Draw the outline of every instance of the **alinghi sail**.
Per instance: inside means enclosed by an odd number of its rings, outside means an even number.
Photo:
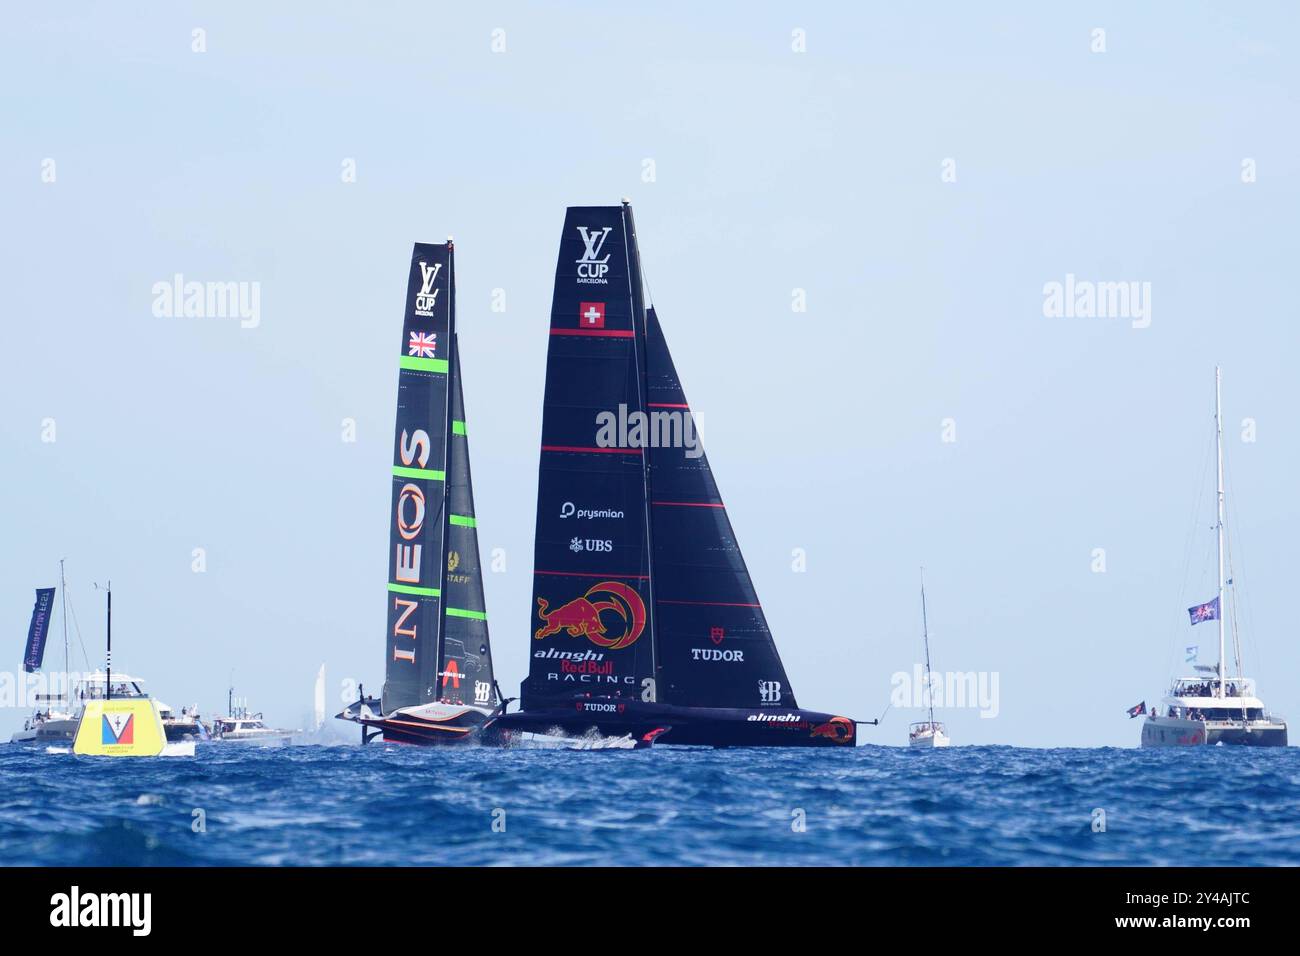
[[[363,724],[363,741],[382,733],[385,740],[436,745],[481,738],[502,707],[493,676],[477,539],[455,317],[454,248],[450,240],[445,244],[415,244],[411,259],[406,312],[399,354],[398,400],[393,452],[387,594],[386,676],[381,699],[361,696],[338,717]]]
[[[521,711],[502,718],[502,726],[533,729],[552,725],[577,734],[591,729],[669,743],[712,745],[851,745],[856,737],[854,720],[799,709],[702,447],[656,313],[644,304],[639,252],[630,204],[569,208],[561,239],[551,317],[540,456],[533,598],[529,630],[530,670],[521,690]]]

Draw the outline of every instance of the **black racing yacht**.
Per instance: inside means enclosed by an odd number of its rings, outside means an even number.
[[[361,724],[363,743],[381,734],[386,742],[417,744],[455,744],[484,739],[484,730],[503,709],[493,674],[475,518],[455,316],[454,249],[451,240],[444,244],[415,244],[410,263],[405,317],[399,354],[397,413],[393,449],[387,591],[386,678],[380,699],[363,695],[336,717]]]
[[[799,708],[701,444],[656,311],[645,304],[638,246],[630,204],[619,206],[568,208],[561,239],[550,323],[538,487],[533,598],[529,627],[530,669],[521,689],[521,709],[497,720],[500,729],[631,736],[641,745],[654,743],[714,746],[854,746],[857,737],[854,719]]]

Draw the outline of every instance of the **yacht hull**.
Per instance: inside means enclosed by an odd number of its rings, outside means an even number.
[[[386,715],[377,713],[379,702],[371,698],[351,704],[338,718],[358,723],[363,727],[363,742],[382,736],[383,742],[425,746],[483,744],[490,745],[503,743],[503,739],[494,724],[500,710],[472,706],[435,703],[400,708]]]
[[[1146,720],[1143,726],[1141,743],[1142,747],[1174,747],[1223,745],[1227,746],[1284,747],[1288,745],[1287,724],[1275,722],[1253,722],[1246,724],[1240,722],[1206,721],[1171,718],[1155,718]]]
[[[75,737],[78,724],[77,719],[59,719],[45,721],[36,728],[15,732],[11,739],[11,743],[38,745],[42,746],[47,745],[71,744]]]
[[[853,747],[856,743],[856,724],[848,718],[793,708],[774,708],[758,710],[677,706],[620,699],[583,699],[566,704],[557,703],[504,715],[495,723],[499,729],[543,732],[552,727],[578,737],[595,731],[608,738],[630,735],[639,742],[679,746],[732,747]]]
[[[946,735],[940,734],[935,734],[931,735],[925,735],[909,739],[909,748],[924,749],[945,748],[949,746],[950,740]]]

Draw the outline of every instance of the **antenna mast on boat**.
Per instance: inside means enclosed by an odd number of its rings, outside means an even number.
[[[928,621],[927,616],[924,583],[924,568],[921,567],[921,590],[923,621],[923,636],[925,652],[925,689],[929,705],[929,718],[931,733],[934,727],[933,706],[933,697],[930,674],[931,670],[928,640]]]
[[[1224,507],[1225,501],[1222,444],[1221,391],[1221,368],[1216,365],[1216,401],[1215,410],[1217,477],[1217,521],[1216,525],[1218,560],[1218,613],[1219,651],[1218,665],[1219,673],[1219,698],[1225,698],[1225,608],[1224,604],[1225,588],[1224,565]]]
[[[107,581],[104,589],[107,595],[106,650],[106,667],[105,700],[111,700],[111,581]],[[99,589],[97,582],[94,586]]]

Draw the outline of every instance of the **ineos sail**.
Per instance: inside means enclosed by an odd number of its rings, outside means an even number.
[[[338,717],[363,724],[363,740],[381,733],[387,741],[438,745],[480,738],[501,708],[493,676],[477,539],[455,317],[454,249],[450,241],[445,244],[416,244],[411,258],[406,311],[399,353],[398,399],[391,477],[386,626],[386,676],[381,699],[361,697]]]
[[[643,302],[639,252],[630,205],[569,208],[561,239],[551,316],[540,455],[533,597],[529,625],[530,670],[522,688],[521,711],[502,718],[502,726],[533,729],[556,725],[568,732],[630,733],[647,742],[713,745],[852,745],[857,735],[854,720],[799,709],[701,444],[655,310]]]

